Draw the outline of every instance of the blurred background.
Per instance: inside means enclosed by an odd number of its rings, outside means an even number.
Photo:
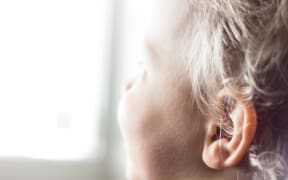
[[[138,71],[141,65],[142,42],[146,24],[146,17],[149,13],[148,2],[131,0],[48,0],[1,0],[0,5],[0,179],[9,180],[125,180],[125,155],[121,138],[117,123],[117,107],[121,94],[121,89],[128,77]]]

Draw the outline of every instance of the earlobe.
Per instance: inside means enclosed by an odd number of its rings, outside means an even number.
[[[202,155],[202,158],[205,164],[209,167],[215,169],[221,169],[223,168],[225,159],[227,159],[229,155],[229,151],[227,151],[227,148],[223,148],[228,145],[228,140],[224,138],[219,139],[215,139],[215,135],[218,136],[216,132],[217,132],[217,126],[212,124],[211,123],[209,128],[208,126],[208,131],[212,131],[206,136],[205,140],[204,147]]]
[[[215,169],[221,169],[234,166],[240,162],[247,151],[254,137],[256,129],[257,123],[257,119],[255,109],[252,103],[246,100],[240,96],[234,93],[228,92],[226,91],[220,95],[230,96],[229,97],[235,100],[236,105],[233,106],[233,110],[229,113],[225,112],[225,116],[228,116],[230,122],[229,128],[233,130],[230,132],[230,136],[223,135],[225,132],[225,128],[221,127],[224,122],[225,117],[218,120],[210,120],[207,124],[207,128],[203,151],[202,156],[204,163],[209,167]]]

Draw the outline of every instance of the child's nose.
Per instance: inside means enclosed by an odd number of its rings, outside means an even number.
[[[146,73],[146,68],[143,68],[135,74],[128,80],[124,86],[124,91],[126,92],[130,90],[133,86],[137,80],[139,78]]]
[[[125,84],[124,89],[125,91],[129,91],[131,89],[132,85],[135,80],[130,80]]]
[[[125,85],[124,84],[124,88],[125,92],[129,91],[133,86],[134,83],[139,75],[137,75],[139,74],[135,75],[127,81]]]

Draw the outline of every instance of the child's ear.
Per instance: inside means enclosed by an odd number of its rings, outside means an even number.
[[[236,93],[226,89],[220,92],[219,99],[221,106],[219,114],[219,119],[215,119],[208,121],[206,135],[205,139],[203,152],[202,156],[203,160],[208,167],[215,169],[221,169],[234,166],[240,162],[247,151],[250,145],[255,133],[257,124],[257,119],[255,109],[252,103],[248,101],[244,98],[240,96]],[[232,105],[226,102],[229,98]]]

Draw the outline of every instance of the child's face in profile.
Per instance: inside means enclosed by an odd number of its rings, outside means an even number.
[[[254,166],[260,169],[261,177],[271,171],[262,173],[263,168],[256,151],[264,152],[270,143],[266,143],[275,135],[270,133],[270,128],[267,124],[267,138],[266,129],[260,131],[260,135],[256,133],[256,128],[266,127],[266,112],[261,109],[262,105],[266,107],[273,98],[269,96],[274,93],[276,100],[271,103],[271,107],[278,106],[279,97],[276,90],[261,90],[262,84],[270,80],[271,73],[283,63],[282,58],[287,57],[286,45],[287,41],[280,35],[274,40],[274,32],[282,32],[285,22],[280,26],[283,17],[274,15],[285,11],[275,2],[271,3],[279,8],[274,12],[270,12],[270,8],[252,1],[243,4],[236,1],[209,1],[149,0],[152,6],[153,13],[147,10],[147,14],[152,14],[144,43],[145,49],[145,67],[135,80],[128,83],[119,108],[119,124],[126,144],[129,161],[128,174],[131,180],[161,180],[246,179],[254,176]],[[262,28],[262,21],[258,21],[258,17],[266,23],[267,12],[273,14],[271,21],[276,17],[277,23],[267,22],[268,33],[262,44],[262,34],[267,28]],[[265,118],[260,127],[257,124],[259,115],[257,101]],[[280,45],[279,55],[269,64],[270,58],[274,57],[274,52],[270,48],[275,49],[275,44]],[[260,8],[258,6],[262,7],[263,12],[255,18],[251,10]],[[203,100],[205,104],[205,110],[201,116],[199,110]],[[263,46],[258,53],[258,47],[254,50],[248,48],[256,45]],[[256,42],[246,42],[250,36],[255,38]],[[250,28],[259,31],[256,36],[253,31],[248,32]],[[285,79],[283,75],[278,82],[284,82]],[[191,56],[188,65],[187,56]],[[190,51],[186,56],[184,50]],[[276,168],[274,174],[279,174]],[[265,51],[264,55],[257,56]],[[283,72],[278,69],[274,72]],[[283,7],[287,5],[284,0]],[[241,32],[246,32],[242,37]],[[266,104],[265,99],[270,100]],[[260,138],[258,143],[255,139]],[[265,72],[261,70],[264,66]],[[268,82],[267,87],[271,86]]]
[[[193,108],[190,102],[190,85],[183,60],[180,53],[181,40],[177,36],[181,28],[181,24],[185,23],[185,5],[183,1],[173,0],[158,0],[152,3],[155,4],[153,20],[153,27],[148,30],[145,43],[146,57],[146,66],[142,73],[133,81],[127,84],[126,91],[121,102],[119,110],[119,119],[120,127],[126,143],[131,165],[129,176],[133,179],[176,179],[180,176],[185,174],[190,173],[194,170],[201,170],[201,144],[203,137],[203,125],[196,121],[195,114],[191,113]]]

